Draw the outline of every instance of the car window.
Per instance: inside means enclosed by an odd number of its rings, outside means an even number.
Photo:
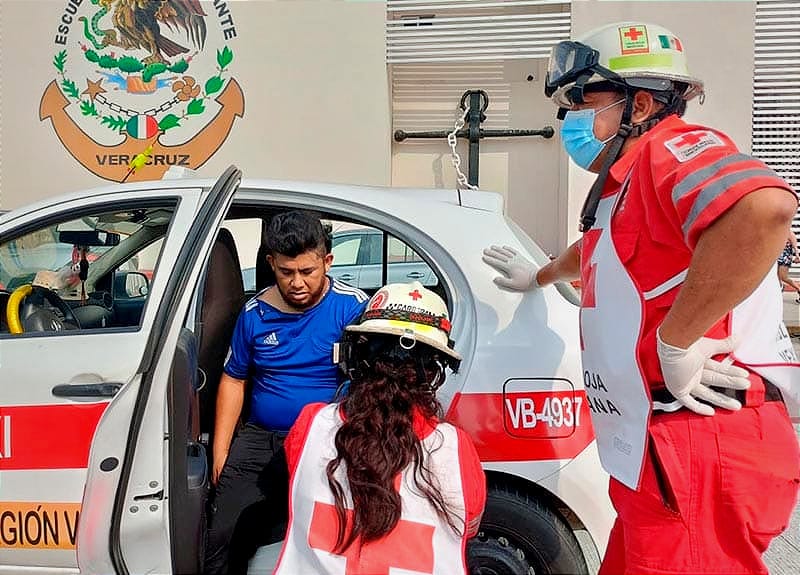
[[[340,236],[334,236],[332,242],[332,250],[334,257],[332,266],[351,266],[357,263],[359,251],[363,237],[357,233],[348,235]]]
[[[261,242],[263,220],[259,218],[227,219],[221,226],[231,233],[235,243],[239,260],[242,276],[245,291],[256,291],[256,262],[258,250]]]
[[[143,248],[120,265],[114,275],[124,277],[124,285],[124,289],[119,289],[123,284],[120,280],[114,282],[115,289],[113,294],[115,298],[136,298],[146,296],[153,274],[157,259],[161,249],[164,237]]]
[[[385,283],[407,283],[417,280],[430,289],[439,285],[439,279],[431,267],[408,242],[392,235],[379,228],[356,223],[325,220],[332,228],[332,250],[335,257],[331,272],[334,278],[364,290],[371,294]],[[386,241],[386,265],[384,265],[384,241]]]
[[[388,244],[388,263],[396,263],[400,262],[404,263],[419,262],[425,262],[413,249],[400,239],[390,236]],[[380,262],[383,256],[380,256],[377,261]]]
[[[40,288],[14,305],[12,316],[18,319],[24,331],[51,331],[45,326],[54,325],[53,316],[62,323],[64,329],[88,329],[114,327],[128,327],[138,325],[151,282],[154,276],[163,238],[174,213],[174,205],[170,206],[112,210],[76,216],[29,231],[0,243],[0,288],[7,296],[0,298],[0,313],[6,318],[10,293],[21,288],[20,293],[32,286]],[[116,315],[122,301],[134,298],[139,302],[130,306],[128,317],[121,321]],[[9,324],[0,324],[0,332],[10,332]],[[30,329],[24,329],[27,319]]]
[[[363,235],[364,241],[364,247],[362,250],[362,260],[358,263],[374,265],[379,265],[382,263],[384,234],[379,230],[375,229],[371,229],[369,232]]]
[[[56,226],[52,226],[31,232],[13,240],[0,244],[0,286],[9,291],[30,282],[38,271],[48,271],[55,272],[66,267],[79,257],[77,247],[69,244],[59,242]],[[95,260],[110,247],[92,246],[86,246],[86,260],[91,261]]]

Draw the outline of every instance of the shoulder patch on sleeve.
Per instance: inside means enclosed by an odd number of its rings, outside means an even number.
[[[681,135],[666,141],[664,145],[675,157],[681,163],[688,161],[697,156],[707,149],[712,147],[723,146],[726,144],[714,133],[706,130],[695,130]]]

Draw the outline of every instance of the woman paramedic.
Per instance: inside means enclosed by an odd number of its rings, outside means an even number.
[[[466,540],[477,533],[486,498],[485,477],[474,446],[464,431],[441,421],[441,407],[435,394],[445,380],[445,368],[457,371],[460,360],[449,339],[450,325],[446,305],[439,296],[417,283],[387,285],[374,294],[360,320],[346,328],[340,348],[341,364],[352,381],[341,403],[327,404],[317,403],[306,406],[286,439],[285,448],[290,474],[290,524],[275,574],[314,573],[318,575],[388,573],[391,568],[434,574],[468,573],[464,552]]]

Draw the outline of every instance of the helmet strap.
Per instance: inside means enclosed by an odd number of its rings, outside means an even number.
[[[420,381],[420,384],[424,385],[428,388],[431,393],[435,393],[441,386],[445,380],[445,367],[438,359],[434,361],[436,368],[432,381]],[[424,378],[424,371],[423,376]]]
[[[594,74],[594,70],[590,69],[578,77],[571,88],[569,89],[568,98],[572,103],[584,103],[584,88],[587,82]]]
[[[414,363],[417,379],[417,383],[420,387],[428,383],[424,368],[424,363],[421,356],[418,355],[415,359]]]
[[[596,214],[605,184],[611,167],[616,161],[626,140],[633,130],[633,126],[630,124],[633,106],[633,99],[632,94],[627,92],[625,106],[617,133],[608,145],[608,150],[601,167],[600,171],[587,196],[582,209],[579,230],[584,233],[592,228],[596,220]]]

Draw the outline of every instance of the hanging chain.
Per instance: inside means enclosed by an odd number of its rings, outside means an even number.
[[[465,124],[465,119],[469,112],[469,108],[462,110],[459,105],[457,108],[454,129],[447,135],[447,139],[451,152],[451,158],[452,164],[456,172],[457,180],[457,189],[463,189],[478,190],[479,188],[469,183],[468,179],[460,169],[461,159],[457,150],[457,132],[463,128]]]
[[[108,107],[111,111],[131,117],[139,115],[154,115],[168,110],[181,101],[177,96],[171,100],[165,102],[158,107],[141,112],[134,109],[127,109],[109,100],[102,94],[98,94],[95,98],[95,100]]]

